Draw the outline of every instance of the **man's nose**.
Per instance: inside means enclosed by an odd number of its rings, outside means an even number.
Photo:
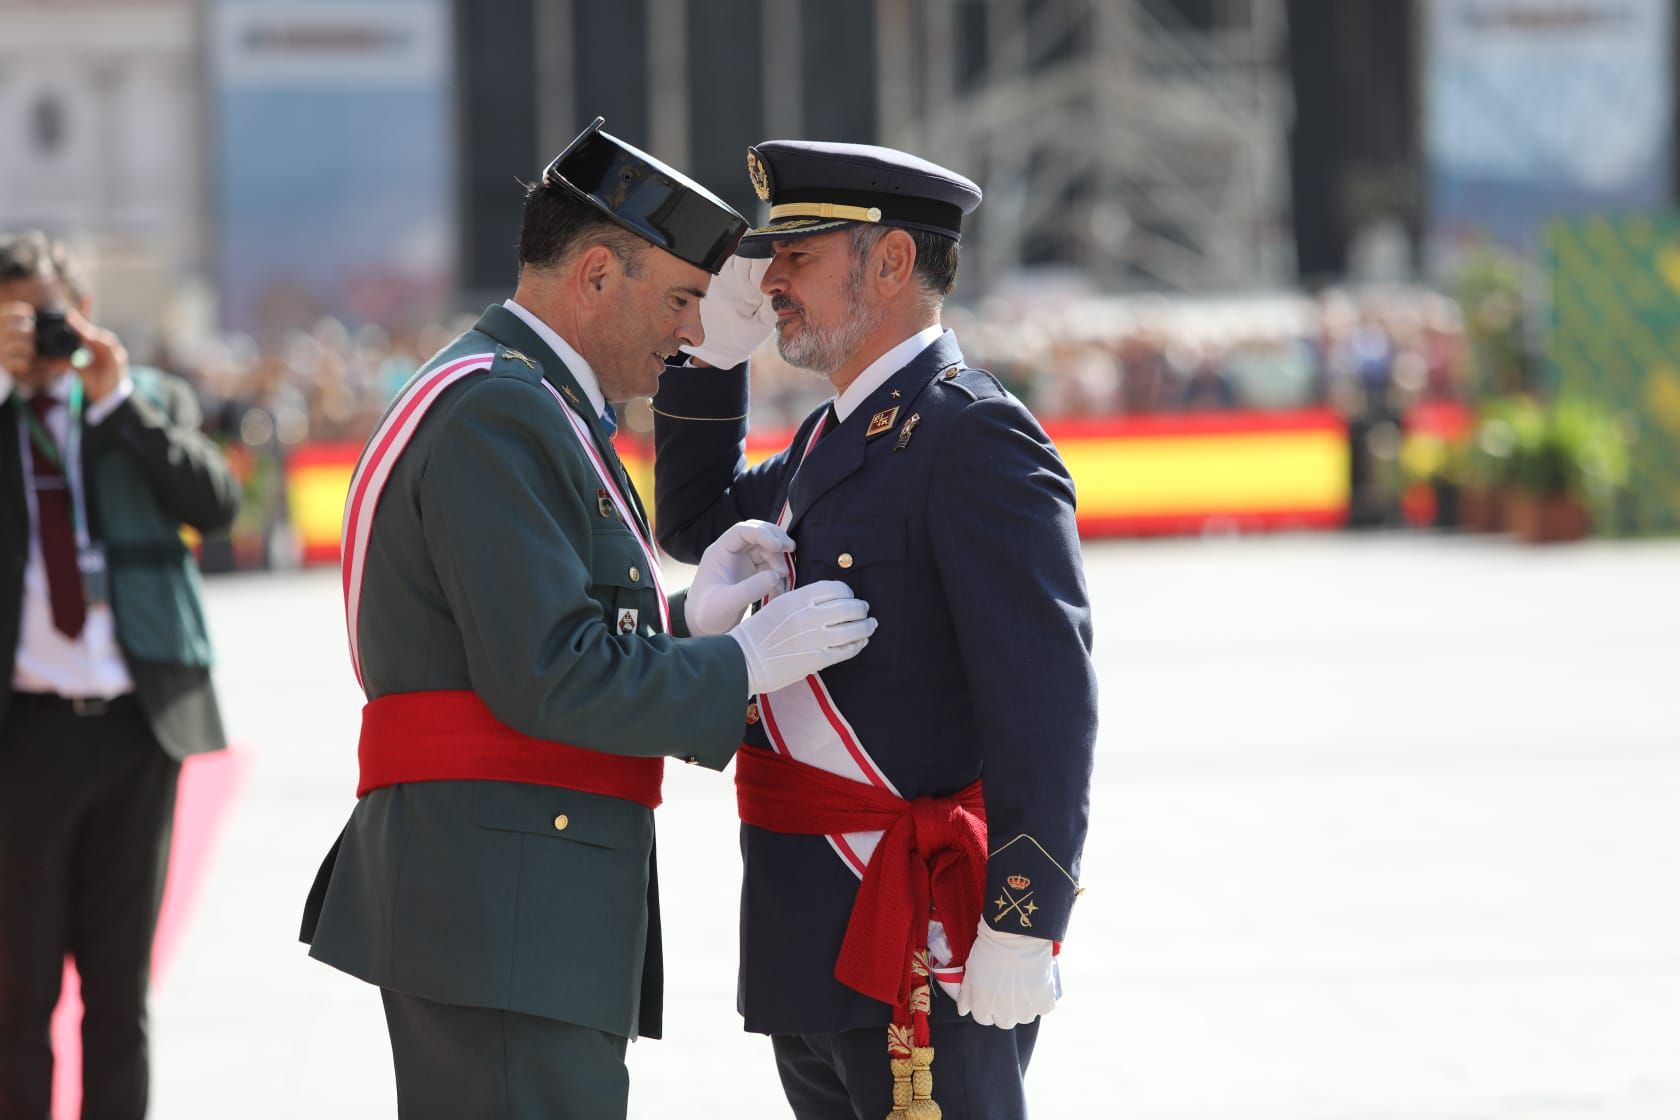
[[[703,342],[705,335],[699,310],[699,301],[690,301],[689,307],[684,310],[675,333],[680,344],[692,347],[699,347]]]
[[[772,296],[784,293],[787,289],[782,259],[778,256],[772,259],[761,280],[760,286],[762,292],[768,296]]]

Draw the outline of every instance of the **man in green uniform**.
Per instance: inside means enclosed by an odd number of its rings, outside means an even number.
[[[434,358],[399,395],[362,455],[347,502],[343,564],[351,656],[366,693],[357,806],[311,890],[302,930],[313,956],[383,989],[402,1117],[624,1117],[627,1108],[626,1040],[658,1036],[662,982],[653,817],[666,755],[721,770],[736,753],[749,695],[792,683],[860,651],[876,625],[845,585],[834,581],[784,594],[743,622],[746,605],[783,587],[780,559],[792,542],[770,524],[731,527],[707,553],[688,592],[666,596],[643,510],[612,448],[613,401],[654,392],[668,355],[702,340],[698,304],[746,227],[739,215],[689,179],[599,129],[599,119],[555,160],[526,198],[517,292]]]

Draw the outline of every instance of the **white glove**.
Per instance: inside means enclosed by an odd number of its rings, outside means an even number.
[[[1052,941],[1018,934],[995,931],[982,919],[965,965],[964,979],[956,1000],[959,1014],[969,1014],[975,1023],[1006,1029],[1031,1022],[1053,1010],[1060,991]]]
[[[706,296],[699,305],[704,337],[699,347],[683,346],[682,350],[714,367],[731,368],[744,362],[774,331],[777,317],[760,285],[770,262],[768,258],[752,260],[736,256],[728,260],[710,285]]]
[[[859,653],[879,623],[868,616],[868,604],[854,597],[849,587],[840,581],[824,581],[783,593],[728,632],[741,647],[746,658],[749,694],[773,692]]]
[[[731,527],[705,550],[685,600],[684,611],[689,634],[696,636],[721,635],[736,626],[748,605],[785,589],[787,578],[783,557],[794,550],[794,541],[779,527],[761,520],[746,520]]]

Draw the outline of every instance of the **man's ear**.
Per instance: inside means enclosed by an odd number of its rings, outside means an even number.
[[[916,245],[908,232],[899,228],[891,228],[877,243],[873,252],[877,262],[873,270],[876,287],[883,296],[892,297],[912,281],[916,256]]]
[[[618,271],[617,261],[610,249],[604,245],[596,244],[585,250],[576,261],[574,276],[579,295],[587,301],[593,301],[605,295]]]

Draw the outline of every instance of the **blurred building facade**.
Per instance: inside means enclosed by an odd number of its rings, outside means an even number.
[[[174,316],[194,314],[189,304],[203,274],[210,237],[203,159],[203,103],[197,25],[200,7],[192,0],[0,0],[0,228],[39,227],[70,238],[92,268],[103,315],[143,333]]]
[[[980,179],[989,196],[967,231],[959,300],[973,302],[1031,273],[1106,292],[1263,290],[1340,279],[1399,281],[1420,274],[1440,181],[1428,115],[1451,74],[1434,32],[1453,20],[1537,37],[1563,19],[1597,19],[1630,43],[1653,37],[1671,59],[1680,21],[1657,19],[1661,0],[862,0],[496,0],[0,0],[0,227],[38,226],[72,237],[92,265],[104,312],[143,345],[153,336],[308,325],[318,315],[403,328],[484,303],[511,279],[521,188],[597,112],[614,132],[691,171],[748,215],[758,211],[744,172],[744,148],[766,137],[797,136],[884,143],[917,151]],[[1646,65],[1644,82],[1671,98],[1672,68]],[[1496,96],[1466,102],[1497,126]],[[1645,115],[1672,132],[1674,116]],[[1655,163],[1680,161],[1673,143]]]
[[[1282,281],[1294,275],[1288,192],[1288,63],[1283,0],[883,0],[845,5],[815,0],[629,0],[605,6],[574,0],[509,0],[493,8],[455,0],[462,117],[475,123],[462,159],[463,279],[468,290],[488,291],[504,280],[518,208],[505,189],[509,174],[529,174],[596,113],[607,116],[608,128],[694,173],[749,215],[757,210],[744,173],[744,148],[762,138],[793,136],[880,143],[912,150],[980,179],[989,199],[965,233],[964,285],[980,290],[1026,267],[1052,265],[1081,273],[1102,287],[1188,290]]]

